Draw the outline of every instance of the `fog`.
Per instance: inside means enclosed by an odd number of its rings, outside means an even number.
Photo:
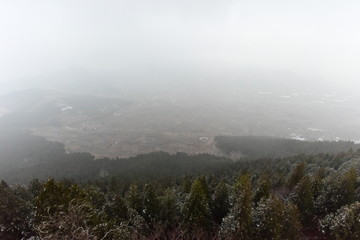
[[[165,81],[183,81],[183,78],[169,77],[164,72],[188,77],[198,74],[217,75],[217,79],[207,79],[214,81],[222,81],[230,74],[239,70],[264,71],[283,71],[298,75],[303,80],[320,81],[340,87],[354,87],[360,74],[358,66],[360,62],[359,31],[360,18],[357,11],[360,6],[358,1],[244,1],[147,1],[143,0],[127,1],[97,1],[89,0],[67,1],[24,1],[13,0],[0,2],[0,79],[3,92],[9,86],[21,88],[21,84],[38,84],[40,77],[45,82],[50,80],[43,76],[55,75],[59,72],[84,72],[93,77],[111,75],[115,81],[130,82],[134,80],[148,82],[150,77]],[[153,76],[148,76],[152,69]]]
[[[88,239],[196,239],[201,240],[214,239],[356,239],[360,231],[360,0],[87,0],[0,0],[0,240],[21,239],[33,240]]]
[[[360,18],[358,11],[360,3],[356,1],[260,1],[202,1],[169,1],[155,0],[113,1],[78,0],[74,1],[4,0],[0,5],[0,127],[15,127],[30,130],[33,134],[64,143],[67,151],[86,151],[98,156],[129,156],[158,150],[172,152],[183,151],[191,153],[204,152],[217,153],[213,141],[214,137],[220,135],[262,135],[316,141],[341,139],[359,141],[360,113],[359,103],[360,49]]]

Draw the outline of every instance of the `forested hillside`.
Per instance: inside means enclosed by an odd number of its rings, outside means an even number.
[[[351,149],[355,150],[360,148],[360,144],[356,144],[351,141],[307,141],[265,136],[215,136],[216,147],[228,155],[237,155],[246,158],[252,159],[269,157],[272,158],[276,158],[294,156],[301,154],[305,154],[310,155],[310,154],[329,153],[333,154],[338,152],[347,151]]]
[[[0,239],[157,239],[359,239],[360,187],[358,176],[360,169],[360,151],[351,150],[335,154],[300,155],[286,158],[268,158],[234,161],[205,154],[191,156],[181,153],[173,155],[161,152],[138,156],[130,159],[102,159],[94,160],[90,154],[68,154],[63,151],[48,164],[40,161],[36,165],[18,170],[18,177],[24,173],[22,181],[31,177],[35,178],[24,185],[19,185],[4,181],[0,185]],[[45,179],[53,173],[55,178]],[[46,143],[55,146],[60,146],[55,143]],[[46,175],[43,167],[49,171]],[[36,178],[37,173],[42,179]]]
[[[148,180],[170,177],[178,177],[187,174],[200,174],[215,171],[222,171],[229,168],[233,164],[232,160],[207,154],[190,155],[183,153],[179,153],[171,155],[164,152],[157,152],[129,158],[115,159],[104,158],[96,159],[90,153],[67,153],[64,149],[64,145],[56,142],[48,141],[41,137],[33,136],[26,132],[20,131],[2,131],[0,135],[0,179],[4,179],[10,183],[26,183],[34,178],[45,180],[50,177],[57,179],[69,178],[81,182],[97,179],[105,179],[110,177],[114,177],[126,181],[137,181],[144,182]]]

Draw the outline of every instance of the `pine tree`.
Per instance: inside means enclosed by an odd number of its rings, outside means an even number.
[[[156,194],[154,189],[151,184],[146,184],[145,186],[144,193],[145,191],[143,202],[143,214],[142,214],[146,222],[151,225],[159,220],[160,210],[160,202]]]
[[[223,219],[220,230],[219,234],[221,238],[226,239],[252,239],[253,230],[252,227],[252,193],[250,179],[250,175],[242,175],[237,181],[234,185],[234,202],[229,214]]]
[[[225,182],[221,182],[215,187],[215,192],[213,196],[213,201],[212,213],[214,220],[217,224],[221,224],[222,219],[228,214],[230,205],[229,200],[229,196],[228,189]]]
[[[187,176],[185,176],[182,181],[182,189],[185,193],[189,193],[191,189],[191,183],[192,185],[190,178]]]
[[[315,202],[318,197],[319,197],[323,189],[323,180],[325,177],[325,172],[324,168],[319,168],[316,173],[314,177],[312,179],[312,186],[313,198]]]
[[[355,199],[355,193],[357,182],[357,172],[355,168],[350,168],[343,176],[342,184],[343,194],[343,205],[345,205],[353,203]]]
[[[209,229],[211,225],[211,220],[210,222],[211,217],[210,210],[208,203],[206,192],[201,181],[199,180],[195,180],[191,187],[190,193],[186,201],[185,206],[184,212],[185,218],[187,225],[194,229],[199,228]]]
[[[359,219],[360,211],[360,202],[356,202],[345,206],[340,209],[335,213],[332,213],[328,215],[321,221],[321,225],[324,231],[329,235],[329,239],[340,240],[346,239],[347,240],[356,240],[360,239],[360,223]]]
[[[300,220],[299,213],[295,205],[289,203],[285,204],[281,199],[274,195],[269,198],[260,201],[258,206],[255,209],[253,225],[255,229],[253,239],[266,239],[281,240],[285,239],[292,240],[299,239],[300,232],[301,226]]]
[[[142,202],[142,198],[138,187],[137,185],[131,185],[128,192],[127,191],[126,200],[130,208],[134,209],[138,214],[142,214],[143,208]]]
[[[107,217],[108,221],[112,221],[115,225],[119,225],[123,221],[127,220],[128,216],[128,207],[127,209],[126,203],[123,198],[118,195],[114,194],[113,194],[109,196],[107,201],[103,208]]]
[[[282,234],[281,239],[294,240],[298,240],[301,233],[302,225],[300,219],[300,214],[298,209],[294,204],[290,203],[286,203],[285,206],[285,212],[283,226]]]
[[[314,202],[312,188],[313,190],[312,181],[309,176],[304,176],[300,181],[295,187],[292,195],[292,199],[295,204],[300,212],[301,216],[302,223],[306,225],[310,225],[312,222],[313,215],[314,211]]]
[[[40,180],[36,178],[32,180],[31,180],[29,184],[29,188],[28,186],[29,191],[32,195],[33,197],[37,197],[40,193],[42,191],[42,187],[43,187],[40,181],[38,181]]]
[[[304,177],[305,173],[305,164],[303,161],[296,166],[290,176],[287,184],[290,189],[293,189],[300,180]]]
[[[343,206],[353,203],[355,199],[355,193],[357,181],[357,174],[355,169],[351,168],[351,169],[344,173],[334,175],[328,178],[324,183],[324,187],[321,195],[317,198],[316,203],[317,211],[321,214],[326,214],[334,212]]]
[[[263,177],[259,179],[257,190],[256,188],[255,193],[253,199],[253,200],[256,206],[261,199],[265,198],[265,199],[269,197],[270,195],[270,183],[268,179],[268,178]]]
[[[0,239],[5,240],[19,239],[23,239],[27,238],[32,235],[33,231],[33,227],[31,224],[31,217],[32,219],[31,210],[31,206],[24,200],[16,196],[6,182],[1,181],[0,186]]]
[[[57,182],[52,178],[43,184],[43,187],[41,192],[35,201],[36,213],[36,217],[39,222],[42,217],[52,215],[58,211],[67,209],[67,205],[68,205],[71,199],[69,195],[69,189],[64,186],[61,182]]]
[[[177,199],[176,195],[172,189],[166,189],[160,199],[161,206],[160,213],[160,218],[161,222],[166,226],[164,227],[173,227],[179,223],[179,209],[177,203]]]

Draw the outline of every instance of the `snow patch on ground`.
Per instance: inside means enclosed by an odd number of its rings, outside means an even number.
[[[63,112],[68,110],[72,110],[74,108],[70,106],[65,106],[61,108],[61,112],[62,110]]]
[[[305,138],[300,135],[293,133],[291,135],[290,133],[290,138],[294,140],[304,141],[307,139]]]
[[[207,137],[201,137],[198,139],[202,142],[208,142],[209,140],[209,138]]]
[[[308,127],[307,130],[314,132],[322,132],[325,130],[321,129]]]

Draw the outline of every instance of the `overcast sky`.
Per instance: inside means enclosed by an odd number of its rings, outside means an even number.
[[[254,67],[285,70],[305,75],[320,76],[330,81],[339,83],[343,81],[356,82],[360,76],[360,1],[302,0],[253,0],[245,1],[217,0],[134,0],[128,1],[110,0],[0,0],[0,82],[3,83],[13,79],[71,68],[79,68],[94,71],[119,71],[133,69],[140,71],[143,66],[197,66],[204,69],[218,69]]]

